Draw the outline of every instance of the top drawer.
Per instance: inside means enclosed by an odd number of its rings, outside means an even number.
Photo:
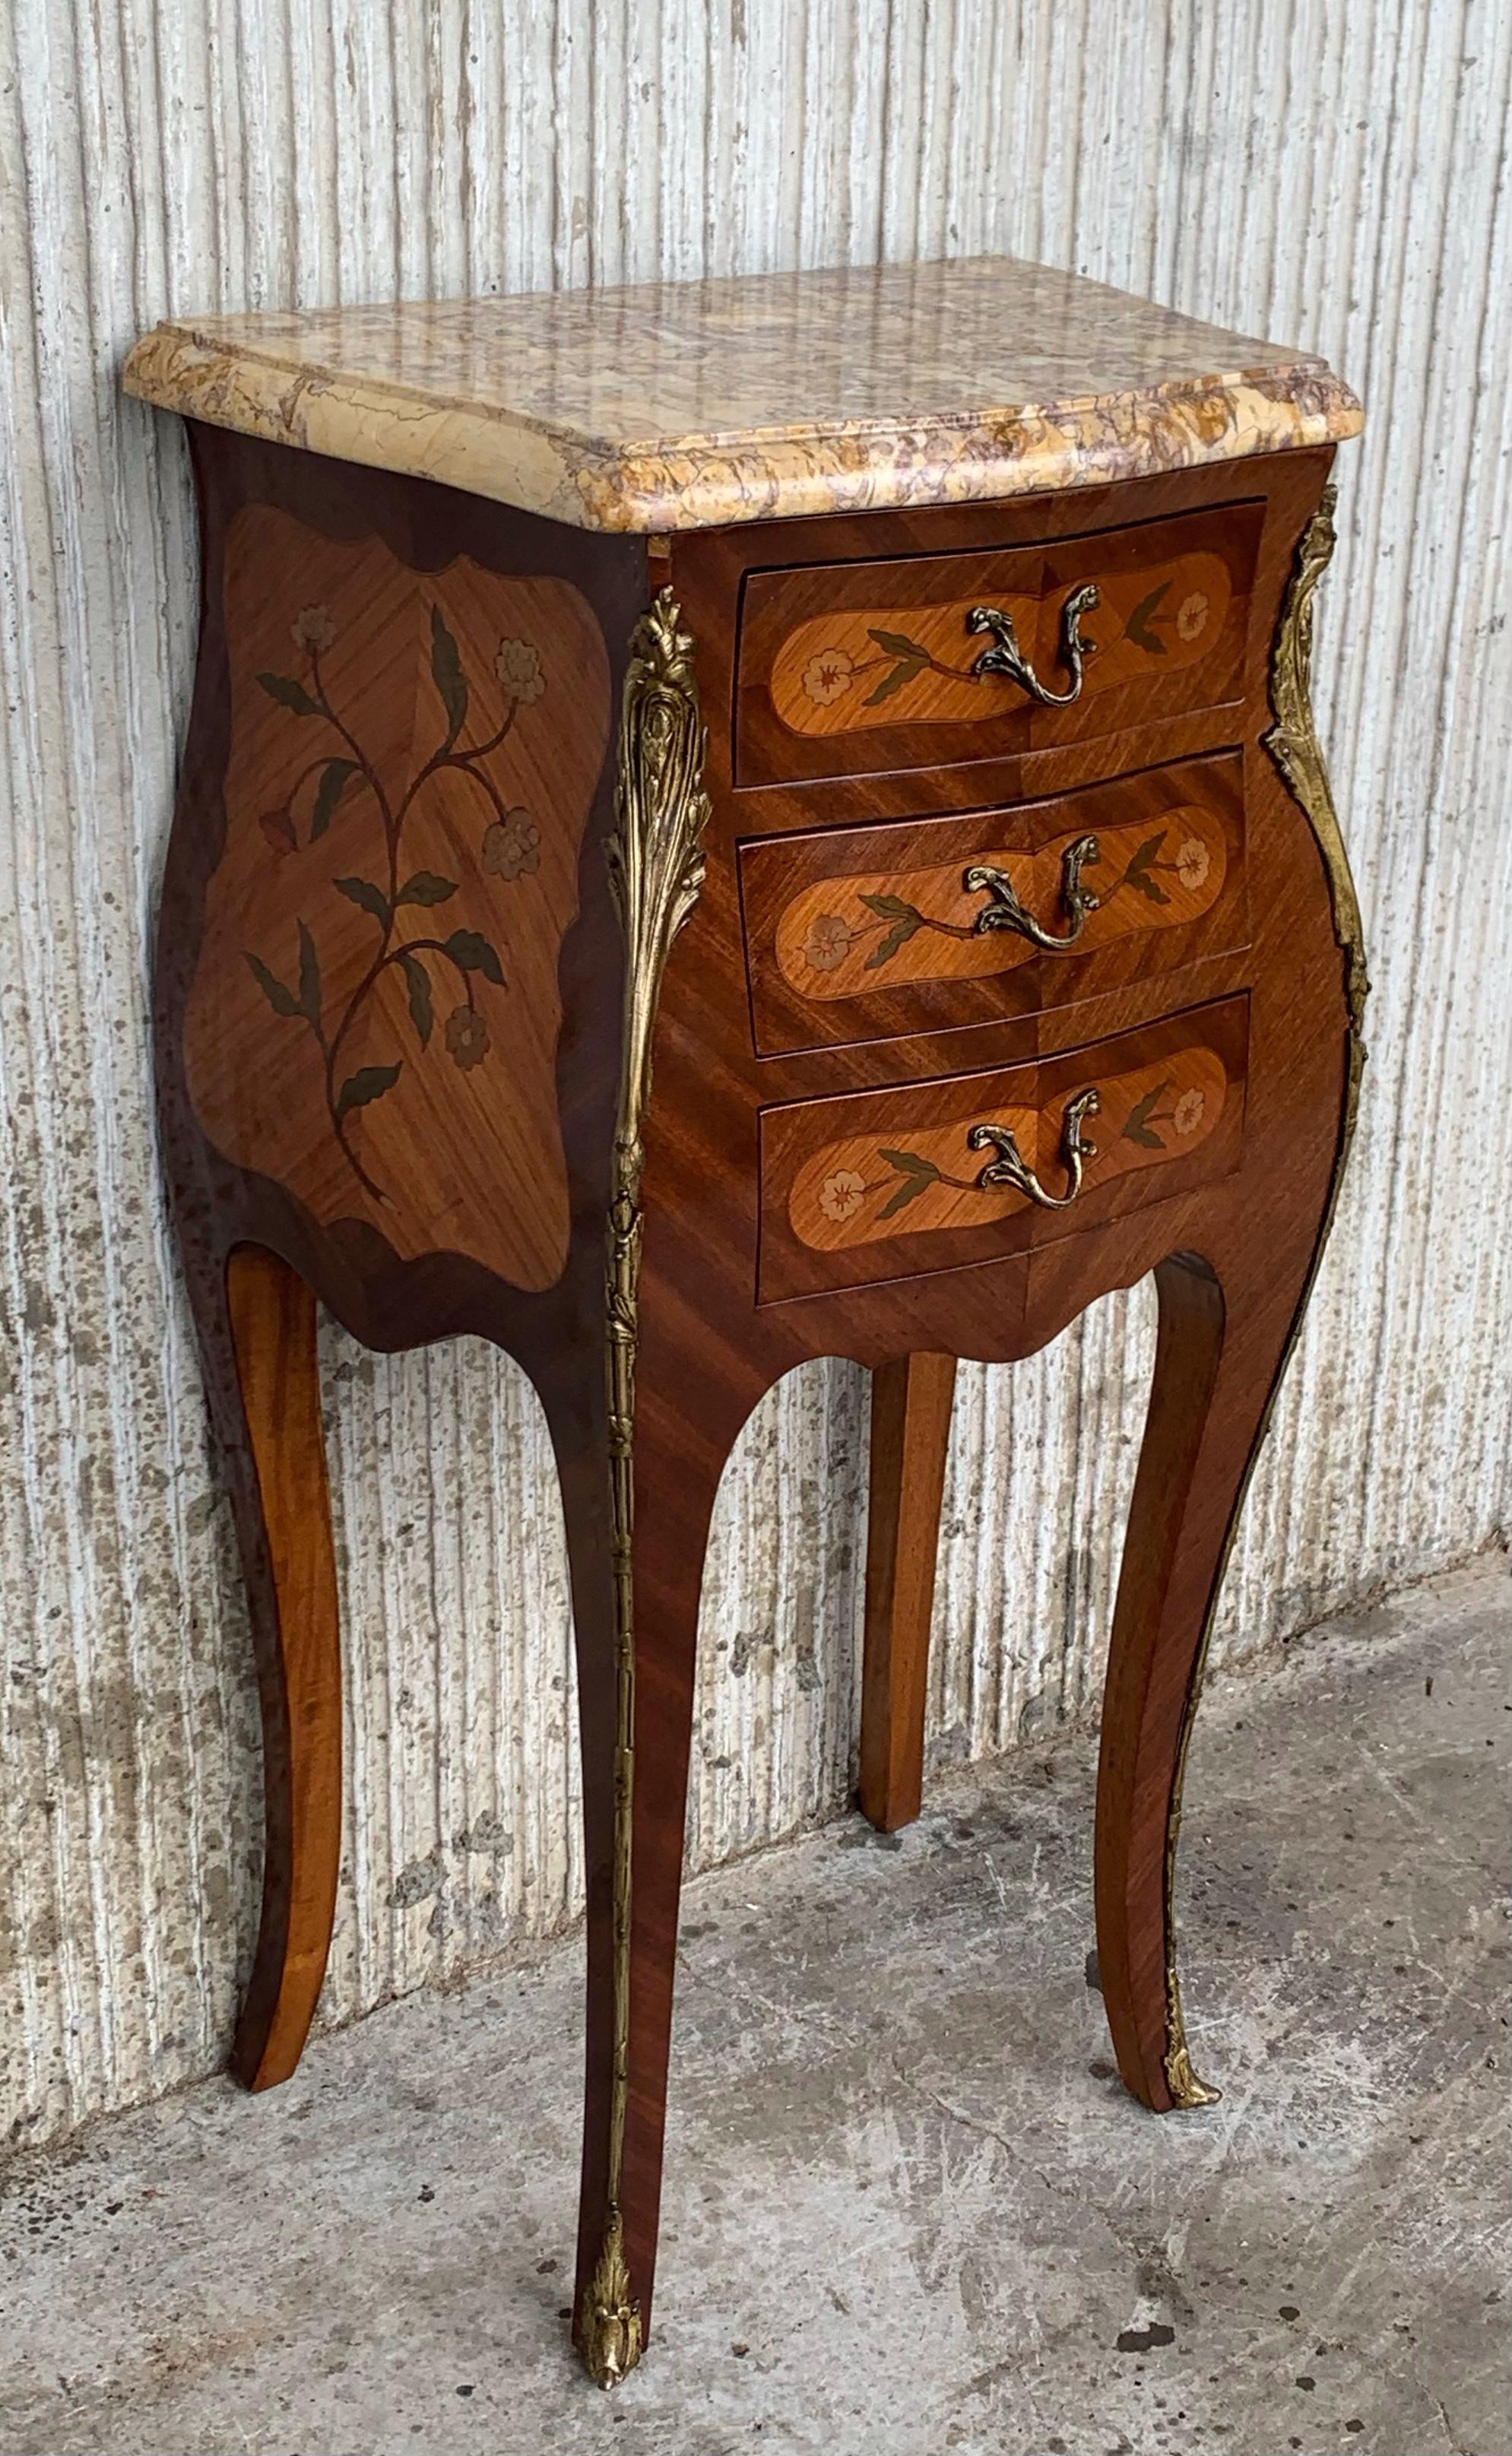
[[[1010,549],[753,572],[745,590],[737,662],[735,782],[737,787],[860,775],[1013,755],[1115,733],[1139,723],[1229,706],[1238,697],[1250,597],[1264,505],[1250,501],[1064,541]],[[1009,637],[1046,690],[1063,695],[1073,681],[1065,652],[1074,596],[1091,585],[1098,594],[1077,619],[1087,653],[1076,696],[1066,706],[1045,706],[1001,666],[1001,645]]]

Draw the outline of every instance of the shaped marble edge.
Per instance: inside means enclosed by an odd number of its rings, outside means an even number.
[[[1318,358],[1276,353],[1271,363],[1043,401],[886,419],[823,420],[616,442],[494,400],[473,400],[402,379],[344,373],[255,334],[234,339],[222,318],[218,329],[166,321],[135,344],[122,374],[127,391],[167,410],[333,458],[419,476],[587,530],[653,533],[825,514],[985,501],[1123,480],[1344,440],[1361,431],[1362,414],[1354,393]]]

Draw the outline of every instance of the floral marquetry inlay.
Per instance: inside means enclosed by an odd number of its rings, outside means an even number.
[[[990,1105],[951,1122],[939,1122],[937,1103],[923,1106],[918,1130],[852,1136],[826,1145],[802,1163],[793,1179],[787,1205],[792,1230],[805,1245],[823,1252],[930,1230],[974,1228],[1030,1208],[1030,1198],[1011,1185],[980,1183],[987,1159],[968,1139],[976,1124],[1009,1129],[1027,1163],[1048,1180],[1057,1180],[1067,1095],[1061,1091],[1038,1105]],[[1087,1081],[1097,1088],[1100,1105],[1087,1125],[1086,1190],[1196,1150],[1216,1128],[1230,1091],[1224,1060],[1212,1049],[1193,1045],[1159,1062],[1101,1074],[1093,1057]]]
[[[930,606],[840,609],[799,623],[778,647],[769,680],[772,701],[781,722],[796,734],[827,735],[904,723],[972,723],[999,719],[1005,708],[1025,704],[1017,686],[1000,675],[972,673],[983,644],[969,623],[978,597],[967,596]],[[1088,696],[1195,665],[1219,641],[1234,589],[1228,568],[1217,555],[1199,553],[1098,579],[1099,602],[1085,617],[1083,629],[1093,646],[1086,664],[1083,688]],[[1004,592],[996,602],[1037,668],[1054,678],[1064,582],[1032,593]]]
[[[776,930],[776,960],[786,981],[808,1001],[853,997],[910,982],[991,976],[1042,957],[1031,940],[1011,931],[977,927],[989,898],[965,885],[969,864],[823,879],[803,889],[783,910]],[[1074,954],[1091,953],[1121,937],[1181,927],[1210,911],[1223,890],[1229,862],[1224,828],[1215,813],[1192,804],[1175,808],[1150,821],[1097,829],[1097,857],[1081,868],[1082,884],[1098,898],[1074,942]],[[987,843],[971,860],[1005,871],[1023,905],[1048,929],[1059,928],[1064,855],[1080,830],[1059,835],[1033,852],[1003,851]]]
[[[555,579],[506,579],[461,560],[434,574],[415,573],[374,539],[356,546],[323,539],[280,511],[261,505],[240,513],[228,541],[225,597],[233,656],[225,845],[207,891],[206,925],[185,1035],[191,1093],[205,1129],[229,1156],[280,1178],[318,1218],[366,1218],[400,1250],[469,1253],[522,1286],[546,1286],[561,1271],[569,1225],[554,1084],[560,941],[576,911],[578,852],[609,733],[606,660],[597,625],[579,592]],[[527,1174],[509,1164],[526,1147],[536,1155]]]

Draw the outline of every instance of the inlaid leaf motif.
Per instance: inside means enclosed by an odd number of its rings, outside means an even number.
[[[317,716],[322,713],[321,707],[301,684],[292,678],[264,671],[255,678],[269,696],[299,717]]]
[[[456,640],[446,624],[438,605],[433,605],[431,616],[432,645],[431,654],[433,678],[446,712],[449,728],[444,747],[449,750],[457,739],[466,719],[468,707],[468,690]]]
[[[1121,883],[1133,886],[1151,902],[1162,906],[1170,903],[1170,895],[1151,873],[1152,865],[1158,859],[1167,832],[1163,829],[1138,847],[1127,865]]]
[[[930,651],[908,635],[880,628],[869,628],[868,637],[888,655],[898,660],[874,686],[863,703],[867,707],[878,705],[902,687],[930,664]]]
[[[434,1013],[431,982],[425,966],[417,955],[406,951],[400,952],[399,960],[406,981],[410,1014],[422,1049],[428,1046],[433,1027]]]
[[[445,940],[444,952],[464,971],[477,971],[499,986],[504,986],[504,975],[499,956],[489,940],[479,931],[468,930],[458,930]]]
[[[386,930],[392,917],[389,903],[382,890],[372,882],[356,877],[343,877],[334,881],[337,890],[355,904],[367,911]]]
[[[862,893],[858,900],[880,918],[891,921],[893,925],[868,957],[863,969],[877,969],[885,965],[925,924],[925,916],[913,906],[894,895]]]
[[[254,977],[276,1013],[286,1017],[298,1017],[301,1013],[299,1001],[276,977],[256,954],[246,951],[245,960]]]
[[[427,871],[417,871],[399,889],[396,897],[396,906],[414,905],[430,907],[443,903],[457,892],[457,883]]]
[[[1135,1103],[1123,1126],[1120,1138],[1145,1148],[1164,1150],[1166,1146],[1161,1136],[1153,1131],[1149,1122],[1152,1113],[1171,1085],[1168,1079],[1157,1084]]]
[[[309,837],[311,843],[317,841],[326,831],[349,778],[358,771],[358,763],[351,759],[337,758],[330,761],[324,768],[313,807]]]
[[[339,1120],[353,1111],[370,1105],[393,1088],[402,1071],[402,1060],[391,1066],[372,1065],[358,1070],[341,1084],[335,1104],[335,1116]]]
[[[321,1010],[321,987],[319,964],[314,939],[306,923],[301,919],[298,924],[299,968],[299,1011],[306,1019],[318,1028]]]
[[[931,1184],[941,1180],[942,1171],[922,1154],[904,1150],[879,1149],[879,1157],[901,1174],[903,1180],[878,1214],[879,1220],[889,1218],[927,1191]]]
[[[1173,619],[1158,610],[1172,584],[1169,578],[1156,584],[1132,611],[1125,624],[1125,635],[1137,646],[1147,653],[1161,656],[1167,653],[1166,644],[1152,626],[1154,622]]]
[[[884,701],[910,681],[922,670],[927,659],[897,664],[886,674],[867,696],[862,705],[872,707]]]

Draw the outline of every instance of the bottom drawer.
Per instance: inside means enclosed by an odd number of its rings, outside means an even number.
[[[1249,1000],[1240,994],[1074,1051],[1009,1068],[765,1110],[760,1120],[761,1236],[757,1298],[765,1302],[981,1262],[1085,1230],[1221,1177],[1236,1166],[1242,1136]],[[1052,1204],[1036,1199],[1025,1181],[1030,1175]]]

